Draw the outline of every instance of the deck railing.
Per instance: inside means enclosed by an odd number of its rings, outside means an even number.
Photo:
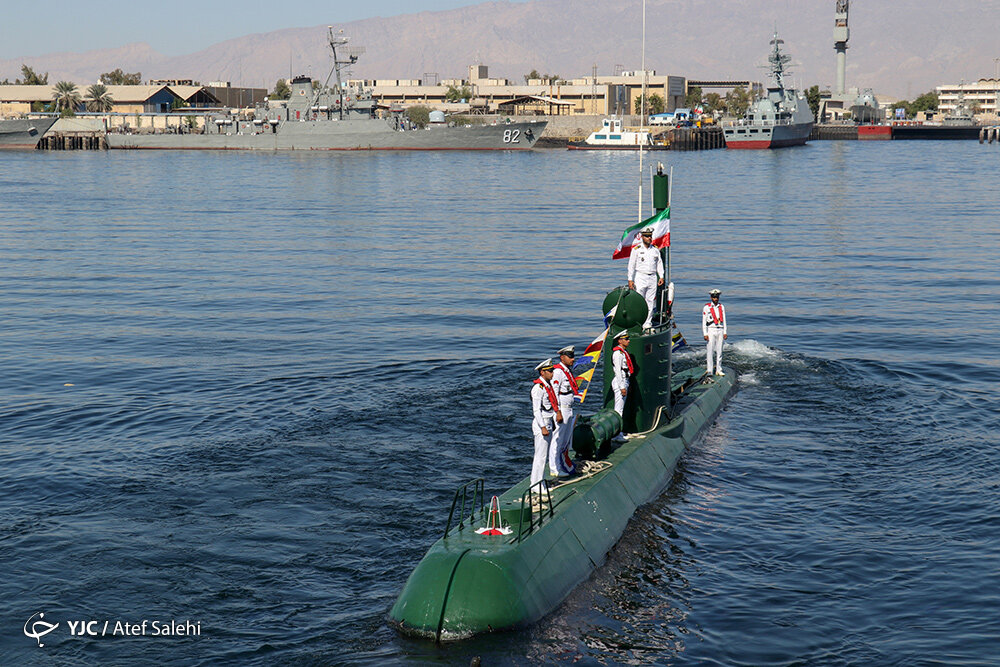
[[[477,499],[479,516],[485,517],[484,478],[477,478],[456,489],[443,537],[447,537],[451,529],[453,519],[461,496],[461,503],[458,518],[457,530],[464,531],[466,518],[470,523],[475,520],[477,511]],[[473,487],[470,499],[469,495],[469,486]]]
[[[550,518],[554,516],[553,504],[547,481],[543,479],[529,487],[522,495],[520,504],[519,521],[516,540],[518,542],[544,524],[546,517]],[[528,509],[528,521],[526,526],[524,521],[526,501]],[[533,508],[537,505],[540,510],[536,513]]]

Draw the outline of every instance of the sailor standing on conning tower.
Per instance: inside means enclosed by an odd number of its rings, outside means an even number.
[[[708,342],[706,348],[706,360],[707,374],[713,375],[713,353],[714,355],[714,374],[720,376],[724,375],[721,364],[723,342],[727,337],[727,321],[724,307],[719,301],[721,293],[719,289],[711,289],[710,294],[711,301],[703,307],[703,338]]]
[[[556,392],[563,421],[556,424],[554,437],[549,459],[549,468],[551,473],[560,477],[566,477],[574,472],[575,468],[569,458],[568,451],[572,441],[573,428],[575,423],[574,406],[575,397],[580,395],[576,380],[571,370],[575,356],[575,347],[571,345],[558,350],[560,361],[554,365],[552,383]]]
[[[645,300],[648,308],[647,317],[643,326],[644,330],[651,329],[653,312],[658,287],[664,285],[664,269],[660,249],[652,245],[653,230],[651,226],[641,230],[641,244],[632,248],[629,258],[628,275],[628,284],[629,288],[639,293]]]
[[[546,462],[553,439],[553,434],[557,420],[561,421],[561,416],[558,409],[558,399],[551,383],[553,375],[553,364],[551,359],[547,359],[535,367],[539,377],[535,379],[530,392],[533,412],[532,430],[534,435],[534,456],[530,479],[530,483],[533,485],[543,480]]]

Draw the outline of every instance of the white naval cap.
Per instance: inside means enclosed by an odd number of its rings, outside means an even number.
[[[569,345],[558,350],[558,355],[564,355],[575,356],[575,346]]]
[[[536,371],[551,370],[554,366],[552,359],[548,358],[537,365],[535,368]]]
[[[718,289],[713,289],[709,291],[710,296],[712,296],[721,295],[721,291]]]
[[[614,335],[613,340],[617,340],[623,337],[629,336],[630,335],[627,329],[623,329],[623,330]]]
[[[643,229],[642,228],[641,233],[643,235],[652,235],[653,233],[653,228],[651,227],[647,227]]]

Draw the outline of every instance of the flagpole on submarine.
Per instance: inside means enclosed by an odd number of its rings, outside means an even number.
[[[645,61],[646,14],[646,2],[643,0],[642,7],[641,66],[643,73],[641,92],[640,117],[640,129],[645,126],[646,100],[647,76]],[[643,170],[643,159],[644,147],[640,137],[639,152],[639,174],[638,197],[638,222],[643,220],[642,182],[644,177]],[[641,138],[641,131],[639,135]]]

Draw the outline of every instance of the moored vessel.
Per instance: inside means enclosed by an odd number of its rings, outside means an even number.
[[[36,148],[40,140],[58,119],[57,117],[6,119],[0,121],[0,149],[17,150],[31,150]]]
[[[813,128],[814,118],[804,95],[784,85],[785,66],[790,62],[790,57],[781,52],[780,45],[784,43],[775,33],[770,43],[773,48],[769,57],[770,73],[776,84],[767,89],[767,95],[753,103],[743,119],[724,123],[723,128],[727,148],[740,149],[764,149],[803,145],[807,142]]]
[[[358,54],[346,52],[347,38],[329,28],[328,39],[332,54],[336,86],[329,90],[304,75],[291,80],[291,99],[277,104],[257,107],[252,115],[218,114],[206,116],[201,130],[158,134],[124,133],[118,132],[108,133],[106,140],[109,149],[256,150],[525,150],[533,147],[546,127],[546,121],[452,126],[445,124],[416,128],[400,112],[378,117],[377,104],[370,91],[360,87],[347,87],[341,72],[358,60]]]
[[[669,143],[664,137],[654,137],[651,131],[647,128],[624,128],[622,119],[615,117],[602,119],[602,127],[592,132],[588,137],[581,141],[570,141],[567,145],[569,150],[669,150]]]

